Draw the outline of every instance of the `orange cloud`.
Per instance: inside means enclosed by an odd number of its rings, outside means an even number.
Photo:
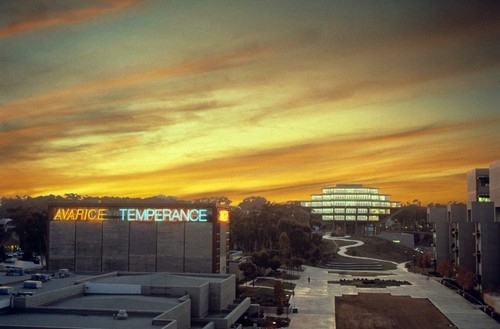
[[[57,11],[49,13],[47,15],[39,17],[28,16],[23,19],[12,22],[0,30],[0,38],[10,37],[17,34],[25,33],[30,31],[53,26],[78,23],[92,19],[101,15],[109,14],[115,12],[121,11],[137,2],[134,0],[108,0],[101,6],[95,6],[72,9]]]

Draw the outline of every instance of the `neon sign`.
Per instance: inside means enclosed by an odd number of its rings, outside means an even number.
[[[90,221],[99,220],[103,220],[107,210],[106,208],[57,208],[54,215],[52,219],[55,220],[86,220]]]
[[[190,222],[207,222],[207,209],[170,209],[166,208],[158,209],[147,209],[125,208],[119,209],[121,215],[121,219],[127,221],[151,221],[162,222],[167,221],[172,222],[179,222],[183,221]]]
[[[211,209],[205,208],[126,208],[78,207],[54,207],[52,213],[51,220],[58,221],[102,221],[106,220],[123,221],[163,222],[210,222],[212,214]]]

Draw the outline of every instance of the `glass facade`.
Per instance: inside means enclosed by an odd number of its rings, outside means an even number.
[[[301,202],[302,207],[310,208],[312,213],[321,214],[324,221],[359,221],[364,222],[373,221],[377,221],[381,218],[391,213],[391,209],[402,207],[400,202],[390,201],[390,196],[386,194],[380,194],[378,188],[372,188],[361,185],[337,185],[334,187],[323,188],[321,194],[311,194],[311,201],[305,201]]]

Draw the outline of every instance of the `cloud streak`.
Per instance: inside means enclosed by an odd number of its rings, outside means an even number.
[[[76,8],[67,8],[56,10],[51,10],[51,2],[40,2],[33,10],[33,3],[22,4],[15,9],[20,13],[0,29],[0,38],[6,38],[35,30],[62,25],[79,23],[93,19],[97,17],[121,11],[131,6],[137,2],[133,0],[108,0],[99,5]]]

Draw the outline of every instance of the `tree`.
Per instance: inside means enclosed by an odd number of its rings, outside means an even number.
[[[276,256],[272,258],[269,264],[271,269],[274,271],[277,271],[281,266],[281,262],[277,256]]]
[[[251,262],[242,262],[244,263],[240,263],[238,267],[244,273],[245,279],[250,280],[252,280],[256,278],[257,276],[257,269],[256,265]]]
[[[263,250],[259,252],[254,252],[252,255],[252,262],[256,265],[259,270],[259,272],[261,272],[267,268],[269,268],[271,259],[268,252],[265,250]]]
[[[427,273],[428,269],[431,267],[432,261],[431,257],[426,251],[424,254],[420,255],[420,256],[418,259],[418,265],[423,271],[425,268],[425,273]]]
[[[291,243],[287,233],[286,232],[282,232],[279,237],[279,246],[280,254],[283,259],[286,259],[290,258],[291,254]]]
[[[258,210],[264,205],[268,202],[266,198],[257,196],[251,196],[253,197],[248,197],[243,200],[239,205],[240,208],[244,211],[248,212],[254,210]]]
[[[275,305],[277,309],[277,314],[279,315],[283,313],[283,308],[285,304],[286,300],[285,290],[284,290],[282,281],[278,280],[274,280],[274,293]]]
[[[467,269],[465,266],[461,265],[457,267],[456,281],[462,288],[464,291],[470,290],[474,287],[475,279],[475,274]]]
[[[452,260],[445,260],[440,263],[438,267],[438,271],[443,277],[447,278],[451,278],[453,274],[453,263],[450,261]]]
[[[304,258],[307,258],[307,254],[310,249],[310,231],[306,232],[303,228],[296,228],[290,232],[289,236],[291,243],[292,255]]]

